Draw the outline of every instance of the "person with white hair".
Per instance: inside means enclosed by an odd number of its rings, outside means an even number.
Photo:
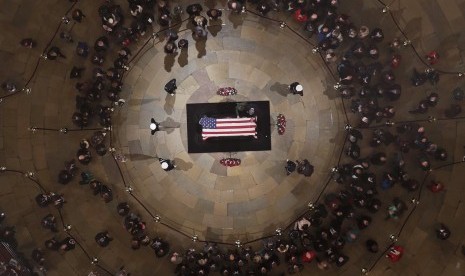
[[[242,9],[244,6],[243,1],[236,0],[232,0],[228,2],[228,8],[234,12],[238,13],[242,11]]]
[[[296,95],[297,94],[303,96],[303,86],[298,82],[292,82],[294,83],[290,84],[289,88],[292,94]]]
[[[166,171],[170,171],[177,167],[176,166],[174,162],[174,161],[167,159],[159,158],[159,161],[162,169]]]
[[[294,226],[294,229],[298,229],[300,231],[304,231],[310,227],[311,226],[311,222],[307,219],[304,217],[303,217],[297,221]]]
[[[177,265],[182,263],[183,259],[183,258],[179,253],[175,252],[174,252],[171,257],[170,259],[171,263],[172,263]]]
[[[358,37],[361,39],[363,39],[369,36],[370,32],[369,28],[366,26],[361,26],[358,33]]]

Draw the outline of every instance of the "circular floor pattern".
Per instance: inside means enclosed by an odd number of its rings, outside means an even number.
[[[133,201],[124,190],[120,176],[111,155],[95,158],[90,166],[80,166],[84,170],[89,170],[115,190],[115,200],[107,205],[91,194],[88,187],[71,183],[65,186],[56,183],[56,173],[63,168],[63,162],[73,158],[80,139],[89,138],[90,131],[64,135],[53,132],[31,132],[26,129],[31,126],[54,127],[71,126],[70,117],[75,109],[75,80],[69,80],[69,70],[84,60],[73,56],[75,49],[73,44],[63,44],[54,40],[68,54],[68,59],[42,62],[31,84],[32,94],[21,93],[4,101],[1,106],[0,160],[8,168],[35,172],[38,179],[50,190],[65,194],[64,221],[73,225],[71,232],[89,255],[79,249],[63,254],[47,252],[48,275],[86,275],[96,267],[90,264],[89,256],[98,256],[101,265],[114,272],[123,262],[134,275],[172,275],[173,266],[167,258],[155,260],[150,248],[135,251],[129,248],[130,235],[121,227],[121,218],[114,212],[117,202],[128,200],[148,223],[148,233],[151,237],[160,236],[171,243],[173,250],[181,251],[191,247],[201,250],[202,243],[193,243],[189,237],[185,237],[150,220],[139,204]],[[391,245],[390,235],[402,229],[403,233],[397,242],[407,249],[402,261],[394,265],[384,258],[382,253],[375,255],[365,252],[364,239],[343,249],[351,259],[343,268],[334,268],[328,272],[322,272],[313,264],[306,266],[304,274],[318,275],[325,273],[344,275],[358,275],[362,267],[368,268],[378,260],[375,270],[370,270],[370,275],[464,275],[464,262],[460,247],[464,240],[462,217],[464,212],[463,165],[456,165],[431,172],[426,180],[439,179],[447,183],[447,192],[432,195],[426,188],[420,204],[403,228],[403,220],[385,222],[383,215],[373,216],[374,224],[363,232],[363,236],[377,239],[382,249]],[[3,13],[2,20],[6,38],[2,44],[4,76],[30,77],[38,58],[70,3],[63,1],[38,1],[32,5],[26,1],[15,1],[16,4],[6,3],[8,13]],[[409,36],[414,35],[413,44],[425,50],[438,47],[441,57],[440,68],[463,69],[462,30],[450,28],[457,25],[459,7],[453,4],[443,5],[432,0],[426,5],[418,0],[403,2],[393,8],[394,16]],[[169,141],[177,132],[155,137],[147,136],[146,119],[140,116],[140,103],[146,104],[154,99],[144,99],[150,80],[164,68],[164,55],[158,53],[162,48],[158,45],[141,58],[126,81],[125,91],[133,90],[136,97],[126,105],[118,118],[118,123],[134,126],[140,141],[128,143],[127,131],[118,127],[119,141],[127,154],[144,140],[148,145],[144,152],[128,154],[131,159],[123,171],[129,184],[134,186],[138,196],[144,195],[143,181],[153,172],[142,162],[153,158],[148,154],[155,154],[154,143]],[[21,252],[27,254],[51,237],[51,232],[39,227],[38,219],[51,212],[56,214],[54,208],[37,208],[34,198],[40,190],[21,174],[0,173],[2,211],[7,213],[6,224],[15,226]],[[371,1],[341,1],[355,25],[380,26],[385,30],[394,30],[386,39],[401,35],[393,24],[389,13],[382,15],[380,3]],[[402,50],[403,59],[398,78],[406,92],[398,103],[397,121],[417,118],[407,112],[428,94],[423,87],[411,88],[409,77],[413,66],[418,67],[419,62],[409,47]],[[465,137],[465,123],[461,120],[426,123],[428,136],[447,148],[451,155],[449,162],[462,160],[464,149],[460,138]],[[257,30],[254,39],[263,40],[261,32],[279,34],[285,32],[266,20],[252,26],[253,16],[247,15],[243,26],[236,29],[227,25],[217,37],[242,37],[242,31],[251,26]],[[440,118],[452,100],[448,93],[458,86],[463,87],[463,78],[458,80],[454,75],[440,77],[441,101],[432,113]],[[92,24],[97,27],[101,22],[97,16],[88,16],[83,24],[76,24],[72,29],[77,41],[89,41],[103,34],[101,28],[88,28]],[[195,71],[195,66],[205,68],[211,49],[221,50],[210,37],[205,57],[198,60],[196,50],[191,49],[182,80],[186,80],[189,74]],[[108,228],[115,239],[108,248],[100,248],[94,241],[95,233]],[[439,222],[446,223],[454,232],[448,241],[438,241],[433,230]],[[383,201],[399,195],[408,203],[413,195],[398,185],[393,189],[382,193]],[[37,38],[39,47],[35,49],[20,49],[17,44],[24,34],[30,34]],[[265,46],[297,57],[291,41],[276,46],[273,38]],[[84,14],[96,15],[98,2],[79,2]],[[310,186],[308,198],[322,184],[313,178],[306,187]],[[163,79],[181,72],[176,58],[170,74],[164,73]],[[158,104],[164,107],[164,96],[157,85],[151,93],[159,95]],[[307,78],[317,83],[321,81],[311,69],[305,72]],[[163,214],[170,209],[153,202],[151,208]],[[156,179],[145,183],[149,192],[159,185]],[[157,177],[172,180],[173,174],[156,171]],[[202,167],[199,157],[190,156],[184,160],[194,160],[196,166]],[[161,119],[174,116],[155,108],[150,114],[161,111]],[[188,231],[188,220],[181,220],[180,230]],[[142,71],[156,55],[158,62],[152,61],[152,70]],[[281,82],[293,74],[286,71],[286,76],[272,77]],[[267,162],[266,158],[256,157],[256,166]],[[302,146],[302,138],[298,141],[294,132],[290,139]],[[366,139],[364,143],[365,156],[371,152]],[[273,17],[285,18],[288,13],[272,13]],[[275,56],[265,61],[278,60],[274,64],[281,62],[282,56]],[[316,61],[308,54],[309,62],[317,69]],[[282,97],[282,103],[291,103],[292,97]],[[67,234],[61,230],[56,237],[62,240]],[[291,150],[294,157],[304,151]],[[281,38],[290,38],[291,34],[281,34]],[[228,11],[223,19],[231,21]],[[320,158],[311,155],[312,163]],[[417,171],[418,180],[425,175]],[[431,13],[431,7],[441,12]],[[91,70],[86,70],[86,75],[91,76]],[[286,104],[291,110],[296,105]],[[138,176],[131,180],[129,174]],[[410,160],[413,168],[416,160]],[[191,219],[197,224],[202,221]],[[217,230],[223,233],[230,230]],[[93,67],[87,62],[88,69]]]
[[[308,203],[317,196],[328,177],[328,168],[335,163],[343,138],[340,132],[343,122],[338,100],[325,95],[327,73],[319,56],[309,52],[311,46],[288,30],[279,28],[279,24],[262,20],[249,13],[238,27],[228,21],[214,37],[211,33],[203,46],[193,39],[190,31],[182,32],[180,36],[189,40],[188,54],[181,54],[167,57],[163,50],[164,42],[158,43],[144,54],[131,69],[125,83],[131,92],[128,98],[128,104],[117,117],[117,142],[129,158],[125,165],[125,173],[131,180],[136,195],[141,196],[146,204],[166,221],[186,233],[194,233],[204,238],[231,241],[244,234],[249,239],[260,237],[286,225],[305,209]],[[185,104],[190,103],[220,102],[226,100],[238,101],[247,100],[265,100],[270,102],[272,120],[281,112],[287,117],[288,125],[285,135],[278,135],[276,129],[272,128],[272,150],[261,152],[241,152],[232,154],[243,161],[241,167],[227,168],[217,162],[230,153],[188,154]],[[286,177],[283,165],[286,159],[308,159],[315,167],[315,173],[310,179],[296,174]],[[151,117],[167,126],[179,126],[179,128],[158,132],[152,137],[147,125]],[[175,171],[163,172],[154,156],[174,159],[179,166]],[[286,86],[293,81],[300,81],[304,87],[304,96],[288,95]],[[216,95],[217,88],[233,85],[238,91],[238,95],[226,99]],[[176,78],[178,83],[177,95],[173,97],[163,91],[163,86],[170,78]]]

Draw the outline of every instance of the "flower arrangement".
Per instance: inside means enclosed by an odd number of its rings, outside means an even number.
[[[224,158],[220,160],[220,164],[225,165],[223,166],[230,167],[239,166],[241,164],[241,160],[236,158]]]
[[[237,94],[237,90],[235,88],[231,87],[222,87],[224,88],[219,88],[217,92],[218,95],[223,96],[230,96],[235,95]]]
[[[276,124],[278,128],[278,133],[279,135],[283,135],[285,131],[286,127],[286,119],[284,115],[283,114],[279,114],[277,117],[277,124]]]

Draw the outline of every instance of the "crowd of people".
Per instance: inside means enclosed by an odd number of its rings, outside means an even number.
[[[348,140],[345,153],[354,161],[344,162],[333,168],[333,179],[344,187],[338,192],[325,195],[325,205],[321,204],[310,214],[301,218],[296,224],[295,229],[301,238],[299,243],[308,243],[310,249],[320,258],[341,267],[349,257],[342,253],[345,244],[350,243],[359,238],[360,233],[372,223],[371,215],[378,212],[382,205],[386,204],[386,219],[397,219],[408,209],[407,205],[401,198],[395,197],[389,202],[382,202],[378,189],[388,190],[398,183],[405,188],[407,193],[418,190],[421,185],[420,181],[407,172],[405,157],[415,158],[419,169],[428,172],[432,167],[430,159],[441,161],[447,160],[448,154],[446,150],[427,137],[424,126],[413,123],[405,123],[394,128],[394,132],[389,128],[392,124],[389,120],[395,116],[396,110],[393,103],[401,97],[401,85],[396,82],[395,69],[400,65],[401,57],[399,50],[400,43],[395,41],[389,44],[389,52],[381,54],[379,44],[385,40],[382,28],[356,27],[345,14],[338,14],[330,8],[326,10],[325,19],[321,21],[321,14],[298,6],[299,10],[295,11],[294,17],[298,21],[303,21],[310,36],[316,34],[318,43],[315,50],[321,53],[328,64],[335,63],[339,78],[336,87],[342,98],[351,102],[351,109],[359,118],[358,124],[354,127],[350,125],[346,126]],[[411,80],[413,86],[417,87],[429,81],[433,86],[439,82],[439,74],[432,68],[428,68],[424,73],[414,70]],[[437,105],[439,95],[433,92],[414,109],[409,112],[412,114],[424,114]],[[396,245],[391,247],[386,256],[394,262],[399,260],[405,250],[402,246]],[[373,239],[367,239],[366,245],[369,252],[378,252],[378,243]],[[459,104],[455,104],[445,114],[449,118],[456,117],[460,112]],[[444,185],[439,181],[433,181],[429,187],[432,192],[444,190]],[[437,232],[438,238],[450,236],[449,230],[443,223]],[[439,55],[434,50],[426,56],[431,66],[438,61]],[[361,146],[361,140],[371,131],[371,139],[367,146]],[[324,225],[320,212],[327,215],[327,208],[332,215]],[[322,1],[331,5],[335,5],[338,1]],[[288,162],[286,170],[294,167]],[[389,57],[384,61],[379,60],[383,56]],[[383,122],[378,128],[372,126]],[[371,153],[366,153],[371,146]]]
[[[275,268],[284,265],[289,275],[301,271],[306,263],[314,262],[319,269],[327,270],[332,266],[341,267],[351,258],[343,252],[344,246],[359,239],[361,234],[372,222],[372,216],[386,206],[386,219],[399,219],[408,208],[406,203],[397,197],[388,202],[383,201],[378,189],[387,190],[399,184],[409,192],[419,190],[421,182],[407,172],[405,156],[414,154],[419,170],[431,171],[431,160],[444,161],[449,157],[444,148],[428,138],[422,125],[406,123],[391,129],[389,123],[396,113],[394,102],[400,99],[402,89],[394,73],[402,60],[399,49],[402,42],[396,39],[389,43],[389,53],[381,53],[381,43],[385,43],[383,29],[354,25],[347,14],[338,13],[338,0],[254,0],[247,2],[265,17],[272,11],[290,12],[296,21],[302,23],[308,36],[315,36],[317,43],[315,50],[321,53],[327,63],[335,66],[339,77],[337,89],[343,99],[350,101],[350,109],[359,119],[357,126],[346,125],[348,141],[345,152],[351,160],[340,164],[332,169],[332,178],[342,187],[338,192],[326,194],[323,202],[311,206],[311,211],[297,220],[289,232],[280,233],[273,239],[264,240],[263,245],[255,249],[251,247],[223,248],[214,243],[205,242],[203,249],[191,248],[185,251],[177,251],[165,240],[160,237],[151,238],[141,217],[124,202],[117,204],[117,213],[123,217],[123,226],[131,236],[130,248],[136,250],[143,246],[151,247],[158,258],[168,255],[177,275],[205,275],[216,271],[223,275],[235,275],[242,274],[265,275]],[[60,33],[60,38],[68,43],[76,45],[75,55],[94,64],[92,71],[77,64],[71,68],[69,78],[77,80],[76,110],[72,116],[72,122],[81,129],[93,124],[95,119],[102,128],[111,128],[114,108],[125,104],[120,97],[123,86],[123,76],[129,65],[133,45],[151,33],[155,24],[167,29],[163,34],[166,41],[164,49],[167,55],[185,50],[189,44],[188,39],[180,39],[175,29],[168,27],[179,21],[184,11],[180,6],[171,7],[169,1],[141,0],[128,0],[129,10],[125,11],[121,6],[107,1],[97,9],[105,34],[95,39],[92,49],[86,41],[74,41],[71,31],[65,30]],[[200,3],[192,3],[185,8],[194,40],[206,39],[208,32],[207,26],[222,16],[223,10],[212,8],[205,11]],[[76,156],[79,165],[88,166],[93,158],[92,150],[99,156],[106,155],[105,132],[97,131],[90,138],[81,140]],[[114,199],[111,188],[99,181],[87,170],[82,170],[80,185],[86,184],[107,203]],[[67,234],[61,241],[55,236],[45,241],[44,245],[48,250],[65,252],[75,249],[77,241]],[[62,194],[48,192],[37,195],[36,202],[41,207],[54,206],[60,210],[66,201]],[[424,72],[414,70],[411,80],[413,86],[420,86],[429,81],[433,85],[439,83],[439,75],[432,67]],[[410,110],[411,114],[425,114],[437,105],[439,95],[433,92]],[[73,159],[59,172],[58,183],[65,185],[71,182],[80,169]],[[306,160],[295,162],[287,160],[285,169],[288,175],[297,169],[298,173],[309,176],[313,173],[313,166]],[[60,232],[55,215],[48,213],[41,221],[42,227],[56,235]],[[60,48],[52,44],[43,55],[48,60],[67,59]],[[229,0],[228,7],[234,15],[246,11],[246,0]],[[102,247],[109,246],[113,238],[107,230],[95,234],[95,242]],[[1,226],[0,240],[14,244],[14,227]],[[386,256],[392,261],[398,261],[406,249],[396,244],[390,248]],[[44,250],[37,248],[32,251],[32,259],[45,272]],[[440,240],[448,239],[452,232],[444,223],[434,230]],[[81,10],[75,8],[71,15],[76,24],[85,23],[87,18]],[[454,102],[445,114],[449,119],[461,114],[461,106]],[[369,238],[364,242],[368,251],[374,253],[380,252],[376,239]],[[445,190],[445,184],[434,179],[428,187],[434,193]],[[175,78],[166,84],[165,91],[174,97],[177,86]],[[175,164],[170,160],[160,158],[160,164],[165,171],[174,170]],[[297,81],[289,86],[291,93],[303,96],[303,88]],[[17,92],[16,84],[9,81],[2,84],[2,88],[9,93]],[[433,50],[426,57],[431,66],[438,62],[439,54]],[[20,43],[23,47],[32,48],[38,44],[33,39],[25,38]],[[369,155],[361,144],[369,131],[371,135],[368,148],[373,148]],[[152,119],[152,136],[160,126]],[[92,72],[91,77],[83,81],[85,71]],[[384,122],[381,127],[372,126]],[[106,69],[102,66],[111,63]]]

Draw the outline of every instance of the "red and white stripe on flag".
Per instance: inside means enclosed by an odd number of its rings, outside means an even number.
[[[232,118],[216,119],[216,129],[202,129],[202,138],[205,140],[212,137],[242,136],[253,136],[256,138],[257,133],[256,130],[257,124],[256,126],[257,117],[247,118]]]

